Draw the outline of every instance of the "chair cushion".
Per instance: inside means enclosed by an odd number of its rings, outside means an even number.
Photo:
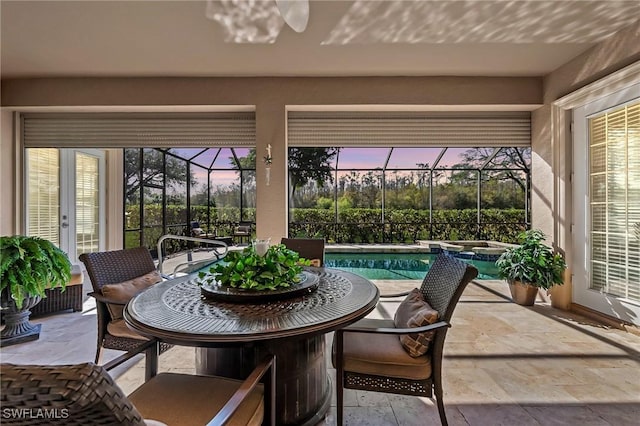
[[[114,301],[121,302],[125,304],[134,296],[143,290],[158,282],[162,281],[160,274],[155,270],[143,275],[123,282],[112,284],[108,284],[101,287],[102,295]],[[117,320],[123,318],[122,312],[125,305],[107,304],[112,320]]]
[[[313,259],[304,259],[310,262],[309,266],[316,267],[321,267],[322,265],[322,263],[320,259],[315,258]]]
[[[411,328],[424,326],[437,322],[439,315],[423,298],[419,289],[413,289],[407,296],[399,306],[394,317],[394,324],[396,328]],[[432,332],[416,333],[399,336],[400,342],[409,355],[413,357],[418,357],[427,353],[430,343],[436,332]]]
[[[118,320],[112,321],[107,324],[107,332],[111,335],[117,337],[121,337],[134,339],[141,340],[148,340],[147,338],[133,331],[127,326],[123,318]]]
[[[431,358],[427,355],[412,357],[405,351],[396,335],[370,333],[344,332],[343,353],[344,367],[345,371],[363,374],[419,380],[431,378]],[[393,320],[378,323],[380,327],[393,328]]]
[[[129,399],[138,410],[145,418],[160,421],[169,425],[189,426],[194,425],[201,426],[207,424],[221,409],[241,385],[241,381],[219,377],[168,373],[160,373],[145,383],[129,395]],[[227,425],[261,425],[264,414],[263,387],[259,384],[242,403]]]

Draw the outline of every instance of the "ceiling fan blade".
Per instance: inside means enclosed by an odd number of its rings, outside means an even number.
[[[278,9],[285,22],[295,31],[299,33],[304,31],[307,27],[309,16],[309,4],[308,0],[275,0]]]

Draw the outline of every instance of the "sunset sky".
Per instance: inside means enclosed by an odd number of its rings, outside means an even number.
[[[227,169],[215,171],[215,184],[225,186],[237,182],[238,178],[235,170],[231,170],[234,166],[231,160],[233,156],[230,148],[211,148],[203,152],[203,148],[175,148],[170,151],[184,158],[193,158],[193,162],[204,167],[211,167],[215,169]],[[389,154],[389,147],[350,148],[341,148],[338,159],[340,169],[364,169],[369,170],[383,167]],[[386,169],[417,169],[419,164],[427,163],[432,166],[443,149],[439,147],[430,147],[418,148],[403,147],[394,149]],[[448,148],[436,168],[449,168],[463,161],[462,154],[471,148]],[[206,182],[206,168],[194,167],[192,171],[199,182]],[[240,158],[249,155],[249,148],[235,148],[236,155]],[[331,166],[336,166],[334,158]]]

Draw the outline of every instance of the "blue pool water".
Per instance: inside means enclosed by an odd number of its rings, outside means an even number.
[[[430,253],[325,253],[325,267],[340,269],[355,273],[369,279],[378,280],[422,280],[437,255]],[[493,261],[461,259],[472,264],[479,270],[478,279],[499,279],[497,269]]]

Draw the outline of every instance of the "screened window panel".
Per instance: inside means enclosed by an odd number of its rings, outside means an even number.
[[[143,113],[111,114],[107,113],[47,114],[24,114],[22,125],[23,138],[25,147],[84,147],[105,148],[144,147],[169,148],[181,145],[190,147],[229,146],[255,146],[255,112],[221,112],[217,113]]]
[[[507,169],[519,168],[525,170],[531,169],[531,148],[519,148],[503,147],[498,150],[496,154],[483,168],[509,168]],[[485,152],[493,152],[493,150],[489,151],[485,147]],[[488,157],[480,157],[483,158],[490,158]],[[483,164],[479,165],[483,167]]]
[[[436,164],[435,168],[439,169],[443,169],[454,168],[461,165],[465,163],[465,155],[469,150],[468,148],[448,147],[445,150],[445,151],[440,159]]]
[[[288,116],[288,146],[388,146],[464,146],[469,147],[492,146],[531,146],[530,112],[397,112],[383,111],[371,112],[323,111],[289,111]]]
[[[619,107],[589,119],[590,167],[591,255],[591,288],[619,297],[640,301],[639,271],[640,267],[640,101]]]
[[[401,148],[394,148],[387,164],[387,169],[409,169],[422,168],[429,169],[433,164],[442,150],[443,149],[438,147],[426,148],[422,147],[418,148],[413,148],[403,147]]]
[[[165,185],[164,162],[163,153],[155,149],[145,148],[143,151],[143,158],[142,181],[144,186],[150,186],[161,187]]]
[[[337,156],[337,163],[336,168],[339,170],[347,170],[351,169],[356,170],[361,170],[378,169],[383,168],[388,158],[390,149],[388,148],[341,148]]]
[[[143,190],[144,198],[143,209],[144,225],[145,227],[152,226],[162,226],[162,211],[161,207],[163,202],[163,192],[161,188],[144,187]]]
[[[28,234],[49,240],[56,245],[60,244],[59,230],[60,220],[59,214],[60,208],[59,189],[60,185],[59,174],[60,157],[58,149],[27,149],[26,153],[27,171],[27,220]]]

